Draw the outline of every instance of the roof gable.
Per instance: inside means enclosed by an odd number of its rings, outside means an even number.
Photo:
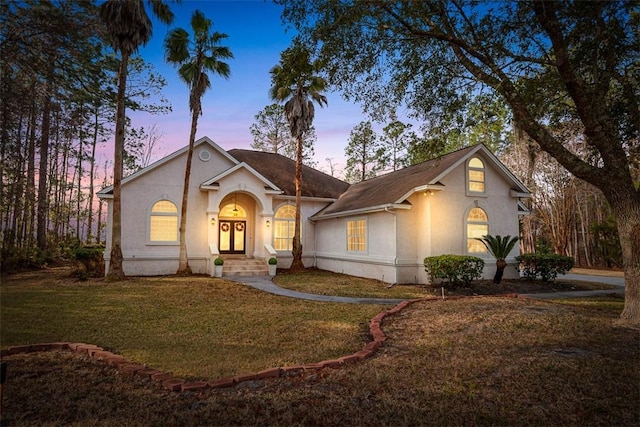
[[[361,212],[367,210],[379,210],[389,206],[395,208],[408,204],[407,199],[416,192],[428,189],[442,189],[441,180],[452,171],[472,157],[480,153],[484,159],[491,162],[505,179],[520,193],[528,193],[527,188],[482,144],[461,149],[434,159],[351,185],[347,191],[335,202],[315,216],[315,218],[330,217],[351,212]]]
[[[231,168],[226,170],[202,183],[200,187],[202,188],[211,187],[217,182],[228,176],[232,175],[240,170],[246,170],[257,179],[263,183],[265,187],[271,190],[278,192],[282,192],[278,187],[256,171],[250,166],[244,162],[240,162],[242,163],[237,164]]]
[[[168,155],[146,167],[122,179],[122,185],[126,184],[156,169],[187,152],[189,147],[186,146]],[[232,164],[236,165],[240,162],[233,157],[209,138],[205,136],[194,142],[194,149],[203,144],[208,144],[223,157],[229,160]],[[113,185],[101,189],[96,195],[101,198],[108,198],[112,196],[113,190]]]

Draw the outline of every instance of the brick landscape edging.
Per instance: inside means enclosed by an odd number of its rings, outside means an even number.
[[[194,381],[188,382],[184,379],[175,377],[170,373],[158,370],[126,360],[123,356],[105,350],[101,347],[93,344],[65,342],[44,343],[11,347],[0,351],[0,358],[17,354],[61,350],[67,350],[77,353],[85,354],[92,358],[115,368],[123,375],[146,377],[155,382],[161,383],[165,389],[178,392],[195,391],[203,390],[207,388],[221,388],[232,387],[246,381],[262,380],[272,378],[302,375],[306,372],[320,370],[326,368],[339,368],[346,364],[355,363],[373,356],[383,344],[387,338],[381,328],[382,321],[385,317],[396,314],[413,303],[474,298],[496,297],[511,298],[525,298],[516,294],[505,294],[503,295],[452,296],[444,298],[423,298],[403,301],[392,308],[384,311],[372,318],[369,323],[370,334],[373,339],[357,352],[335,359],[301,365],[271,368],[255,373],[250,373],[209,381]]]

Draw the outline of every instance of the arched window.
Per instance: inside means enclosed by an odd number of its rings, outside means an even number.
[[[279,251],[292,251],[292,246],[293,238],[295,230],[295,218],[296,210],[294,206],[288,205],[283,205],[275,211],[274,220],[274,248]]]
[[[486,253],[487,250],[483,243],[475,239],[489,234],[489,230],[488,217],[486,213],[482,208],[474,207],[469,212],[466,219],[467,239],[467,253]]]
[[[173,243],[178,241],[178,211],[175,204],[167,200],[160,200],[153,205],[150,215],[149,232],[149,241],[154,242],[171,242]]]
[[[467,178],[468,176],[468,191],[475,193],[485,193],[485,167],[483,162],[479,158],[475,157],[470,159],[468,163]]]

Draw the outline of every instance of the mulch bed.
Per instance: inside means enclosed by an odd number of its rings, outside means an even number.
[[[460,295],[464,296],[479,295],[491,295],[510,294],[514,293],[521,294],[544,293],[579,291],[584,291],[602,289],[615,289],[615,286],[592,282],[560,280],[544,282],[537,280],[530,280],[524,278],[520,279],[503,279],[500,284],[494,284],[491,280],[473,281],[471,285],[467,287],[463,285],[451,289],[445,287],[446,295]],[[427,293],[433,295],[440,296],[442,291],[440,285],[427,287]]]

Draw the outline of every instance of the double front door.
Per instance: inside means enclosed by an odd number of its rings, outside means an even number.
[[[219,223],[219,249],[221,254],[245,254],[246,232],[246,221],[221,220]]]

